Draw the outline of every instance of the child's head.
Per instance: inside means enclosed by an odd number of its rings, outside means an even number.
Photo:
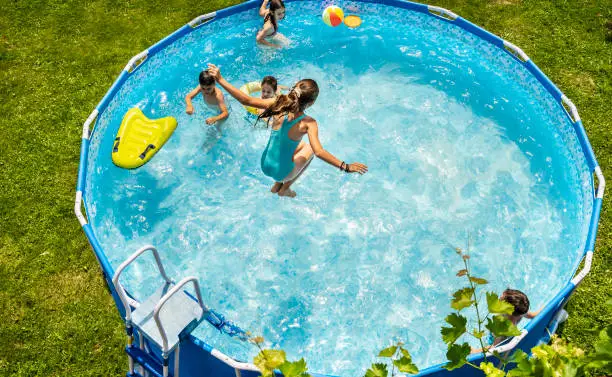
[[[215,80],[213,76],[207,71],[209,70],[205,70],[200,73],[199,78],[199,83],[203,93],[207,95],[211,95],[214,93],[215,89]]]
[[[274,98],[276,96],[277,88],[277,81],[275,77],[271,76],[265,76],[262,81],[261,84],[261,98],[264,99]]]
[[[270,2],[269,9],[270,13],[274,16],[275,20],[280,20],[284,19],[285,15],[285,6],[283,1],[281,0],[271,0]]]
[[[528,313],[530,304],[529,300],[525,293],[518,290],[508,288],[504,291],[500,297],[500,300],[508,303],[512,304],[514,308],[514,312],[512,313],[511,318],[518,320]]]
[[[295,85],[287,95],[282,94],[277,97],[276,101],[259,115],[259,119],[264,118],[268,118],[274,115],[282,114],[295,113],[301,112],[314,104],[319,94],[319,89],[317,83],[311,79],[304,79],[295,84]]]

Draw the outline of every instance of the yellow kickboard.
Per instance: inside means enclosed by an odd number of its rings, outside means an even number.
[[[173,117],[167,117],[153,120],[146,117],[139,108],[132,108],[126,114],[123,119],[113,144],[112,155],[112,160],[114,164],[122,168],[131,169],[137,168],[148,162],[161,148],[173,133],[177,126],[177,120]]]

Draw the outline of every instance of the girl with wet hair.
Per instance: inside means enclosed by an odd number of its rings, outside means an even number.
[[[264,0],[259,11],[259,15],[264,18],[264,23],[262,29],[259,30],[256,37],[257,42],[263,45],[276,48],[280,48],[282,46],[269,42],[267,38],[278,36],[281,36],[278,32],[278,21],[284,19],[285,15],[285,6],[282,0]],[[267,7],[269,2],[269,8]]]
[[[267,122],[271,129],[270,137],[261,159],[261,167],[264,174],[276,180],[270,191],[281,196],[295,197],[296,193],[291,188],[315,156],[347,173],[353,173],[366,174],[368,167],[361,163],[347,163],[340,160],[324,149],[319,140],[318,133],[318,124],[314,119],[303,112],[315,103],[319,93],[318,83],[311,79],[304,79],[299,81],[293,86],[288,94],[281,94],[275,98],[265,99],[250,96],[242,92],[228,82],[222,77],[219,69],[214,64],[208,64],[209,72],[225,90],[242,104],[265,110],[259,115],[258,120],[268,118]],[[308,136],[309,143],[302,141],[304,135]]]

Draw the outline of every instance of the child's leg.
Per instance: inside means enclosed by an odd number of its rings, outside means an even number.
[[[273,186],[271,188],[271,192],[274,193],[278,193],[278,192],[283,185],[283,182],[275,182]]]
[[[290,189],[291,185],[297,180],[306,169],[309,165],[313,158],[314,154],[309,144],[302,141],[298,146],[295,153],[293,159],[295,165],[292,171],[285,179],[283,183],[278,192],[278,196],[284,196],[295,197],[296,193]]]

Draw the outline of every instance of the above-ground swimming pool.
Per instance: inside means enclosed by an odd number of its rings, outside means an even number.
[[[198,27],[187,26],[149,51],[146,59],[134,59],[86,123],[77,198],[77,212],[107,276],[135,250],[145,244],[155,244],[172,276],[198,276],[205,303],[245,330],[264,336],[270,346],[283,348],[291,359],[305,357],[311,371],[344,376],[360,376],[381,348],[396,340],[404,341],[420,368],[444,362],[444,345],[439,334],[452,292],[464,283],[454,276],[461,264],[453,248],[465,246],[469,235],[475,273],[488,279],[496,292],[511,287],[527,292],[533,309],[547,307],[534,323],[521,323],[529,330],[546,327],[579,280],[570,282],[584,254],[592,253],[603,188],[595,196],[593,172],[603,181],[575,109],[561,94],[518,49],[500,47],[501,41],[446,11],[441,18],[419,4],[391,1],[382,4],[342,1],[334,3],[362,17],[363,25],[356,29],[326,27],[319,17],[327,2],[290,1],[279,31],[290,41],[284,49],[274,50],[255,46],[254,36],[261,24],[255,1],[221,12]],[[318,121],[322,145],[341,159],[366,163],[370,170],[365,176],[347,175],[320,161],[315,161],[295,185],[297,199],[281,198],[268,192],[272,181],[261,173],[259,162],[269,131],[226,93],[230,117],[216,127],[205,125],[205,119],[217,114],[205,106],[200,96],[194,100],[195,115],[185,114],[184,96],[197,85],[198,74],[209,63],[217,63],[226,79],[237,86],[272,74],[287,87],[302,78],[314,78],[320,86],[319,100],[306,112]],[[112,165],[111,148],[124,113],[137,106],[150,118],[176,116],[179,126],[171,138],[150,162],[138,170],[125,170]],[[203,322],[193,334],[197,343],[245,363],[251,360],[257,349]],[[158,278],[146,264],[136,265],[125,284],[135,297],[150,293]],[[82,194],[88,220],[79,214]],[[96,117],[95,128],[90,134],[89,125]]]

